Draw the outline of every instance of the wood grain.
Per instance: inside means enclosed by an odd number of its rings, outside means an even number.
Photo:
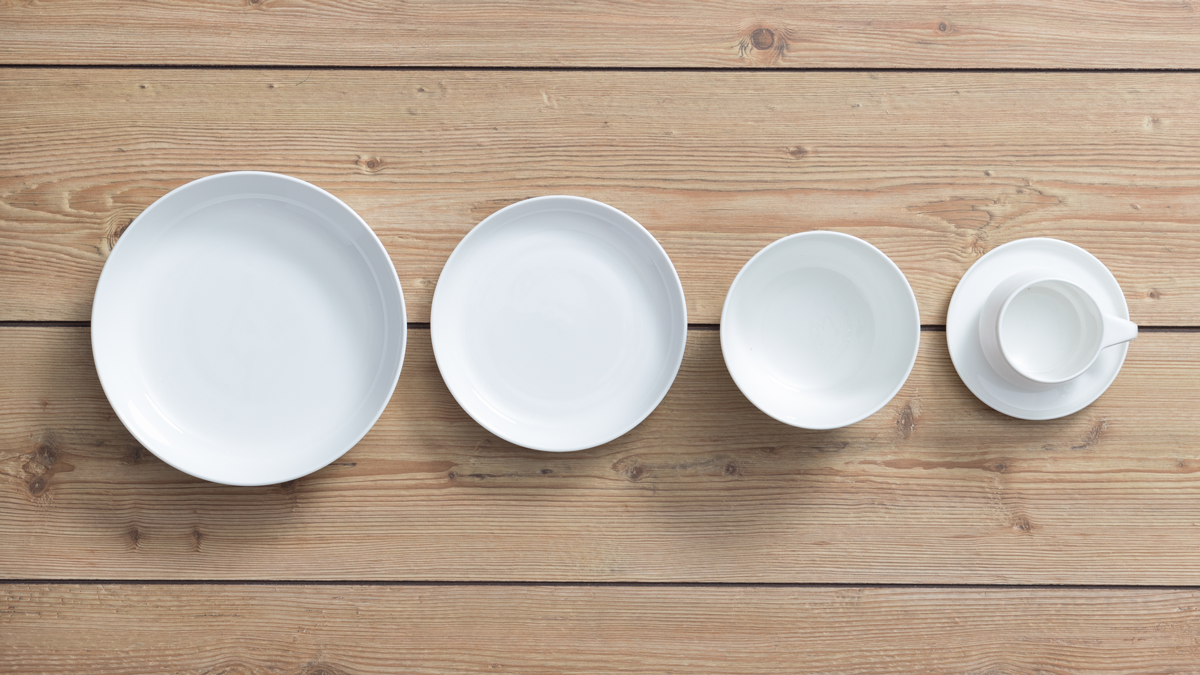
[[[1118,0],[943,2],[933,0],[775,3],[762,0],[532,2],[468,0],[360,0],[351,3],[326,0],[139,0],[116,3],[99,0],[4,0],[0,5],[0,62],[47,64],[172,64],[535,67],[620,67],[1119,68],[1195,68],[1200,66],[1200,6],[1192,0],[1133,2]]]
[[[1150,333],[1138,337],[1114,386],[1091,407],[1064,419],[1038,423],[1006,418],[973,399],[952,370],[941,333],[925,332],[917,368],[902,392],[885,409],[861,423],[832,432],[809,432],[781,425],[753,408],[731,382],[720,356],[717,331],[692,331],[682,371],[663,404],[638,428],[609,445],[573,454],[540,453],[514,447],[487,433],[462,412],[439,379],[426,330],[410,330],[409,353],[394,400],[366,439],[333,465],[299,481],[265,488],[232,488],[197,481],[164,465],[135,443],[117,420],[96,381],[85,328],[0,328],[0,579],[340,579],[586,581],[1199,584],[1200,471],[1200,333]]]
[[[611,202],[646,225],[663,243],[684,281],[691,322],[717,322],[727,286],[743,263],[764,245],[788,233],[817,228],[846,231],[875,243],[902,267],[916,290],[924,324],[942,324],[951,292],[963,272],[983,253],[1009,240],[1050,235],[1083,245],[1111,267],[1125,290],[1135,322],[1152,325],[1200,325],[1200,105],[1200,74],[1092,73],[792,73],[212,71],[12,69],[0,72],[0,261],[0,320],[86,320],[101,265],[125,226],[149,204],[177,185],[213,172],[256,168],[293,174],[327,188],[361,213],[390,249],[406,293],[411,321],[427,321],[434,284],[450,251],[473,225],[502,206],[534,195],[569,193]]]
[[[251,586],[33,585],[0,586],[0,673],[80,673],[123,675],[151,672],[190,673],[285,673],[299,675],[366,675],[372,673],[768,673],[1083,673],[1192,672],[1200,658],[1200,590],[1175,590],[800,588],[686,588],[455,586]]]

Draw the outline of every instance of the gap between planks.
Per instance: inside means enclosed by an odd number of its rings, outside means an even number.
[[[0,579],[0,585],[163,586],[319,586],[340,587],[546,587],[577,588],[686,588],[809,589],[852,589],[856,588],[914,590],[1048,590],[1112,591],[1137,590],[1192,591],[1200,590],[1199,584],[1062,584],[914,583],[824,582],[739,582],[563,581],[513,580],[373,580],[333,579],[172,579],[66,578]]]
[[[65,70],[80,69],[103,70],[235,70],[277,71],[303,70],[386,72],[454,71],[461,72],[636,72],[661,73],[813,73],[877,73],[884,72],[909,73],[1153,73],[1197,74],[1200,68],[1059,68],[1045,67],[1029,68],[995,67],[792,67],[774,66],[770,68],[635,66],[470,66],[436,65],[376,66],[367,65],[235,64],[104,64],[10,63],[0,62],[0,69],[52,69]]]

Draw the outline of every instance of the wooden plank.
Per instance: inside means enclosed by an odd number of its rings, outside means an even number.
[[[13,585],[1,586],[0,673],[91,673],[97,675],[145,673],[296,673],[306,675],[364,675],[372,673],[761,673],[1009,673],[1192,672],[1200,657],[1200,591],[1135,589],[824,588],[452,586]]]
[[[1200,325],[1200,111],[1200,74],[1090,73],[801,73],[205,71],[12,69],[0,72],[0,283],[0,320],[86,320],[102,261],[125,226],[152,201],[188,180],[230,169],[261,169],[294,174],[332,191],[365,216],[391,251],[405,289],[411,321],[427,321],[433,288],[446,257],[471,226],[506,204],[535,195],[573,193],[606,201],[636,217],[660,239],[681,273],[692,322],[717,322],[728,285],[742,264],[765,244],[793,232],[817,228],[845,231],[868,239],[897,261],[915,287],[925,324],[943,324],[950,295],[961,274],[985,251],[1017,238],[1052,235],[1085,246],[1113,269],[1126,292],[1135,321],[1151,325]]]
[[[1088,68],[1195,68],[1200,66],[1200,6],[1191,0],[1169,2],[1000,0],[986,3],[866,0],[837,3],[810,0],[780,4],[758,0],[725,0],[717,2],[598,0],[574,3],[465,0],[364,0],[348,4],[313,0],[193,0],[189,2],[58,0],[51,2],[0,2],[0,62],[44,64],[255,64],[389,66],[651,67]]]
[[[84,328],[0,328],[0,579],[406,579],[419,580],[1191,584],[1200,583],[1200,426],[1200,333],[1150,333],[1138,337],[1114,386],[1092,406],[1061,421],[1023,422],[995,413],[973,398],[953,372],[941,333],[925,332],[916,371],[894,402],[868,420],[839,431],[811,432],[784,426],[754,409],[735,388],[721,360],[717,331],[692,331],[680,377],[658,410],[633,432],[600,448],[565,455],[524,450],[498,440],[467,417],[444,388],[431,355],[428,330],[410,330],[409,353],[394,400],[365,440],[329,468],[292,483],[262,488],[233,488],[196,481],[161,463],[134,442],[110,410],[96,379]]]

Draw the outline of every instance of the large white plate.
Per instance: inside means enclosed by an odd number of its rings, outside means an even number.
[[[546,196],[513,204],[487,217],[463,239],[448,260],[436,285],[431,318],[432,343],[440,373],[459,404],[486,429],[513,443],[544,451],[572,451],[596,446],[621,436],[642,421],[662,400],[679,370],[686,342],[687,322],[683,289],[671,261],[653,236],[632,218],[609,205],[580,197]]]
[[[406,313],[397,274],[384,247],[366,223],[337,197],[299,179],[272,173],[234,172],[205,177],[174,190],[147,208],[126,230],[106,262],[95,295],[92,317],[93,354],[103,388],[117,415],[139,442],[170,465],[202,479],[236,485],[264,485],[295,479],[327,465],[356,444],[378,419],[394,391],[402,364],[406,337]]]

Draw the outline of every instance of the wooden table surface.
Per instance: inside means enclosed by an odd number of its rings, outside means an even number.
[[[0,3],[0,657],[1,673],[587,673],[1200,672],[1200,93],[1200,1],[1102,0],[770,2],[427,0],[8,0]],[[273,487],[234,488],[198,481],[163,464],[128,435],[103,396],[91,357],[87,318],[105,256],[133,218],[169,190],[206,174],[246,168],[282,172],[316,183],[347,202],[374,228],[394,259],[409,305],[409,352],[395,397],[372,432],[340,460],[313,475]],[[459,239],[490,212],[530,196],[567,193],[606,201],[641,221],[662,243],[681,273],[692,323],[682,371],[662,405],[634,431],[598,449],[559,455],[523,450],[486,433],[457,406],[440,379],[429,344],[429,305],[440,268]],[[756,250],[785,234],[812,229],[840,230],[872,241],[902,267],[918,297],[924,330],[916,369],[898,397],[873,417],[845,429],[818,433],[783,426],[756,410],[736,389],[721,359],[716,322],[731,278]],[[949,361],[943,328],[949,298],[961,274],[987,250],[1029,236],[1055,236],[1086,247],[1113,270],[1142,329],[1114,386],[1088,409],[1057,421],[1024,422],[995,413],[968,393]]]

